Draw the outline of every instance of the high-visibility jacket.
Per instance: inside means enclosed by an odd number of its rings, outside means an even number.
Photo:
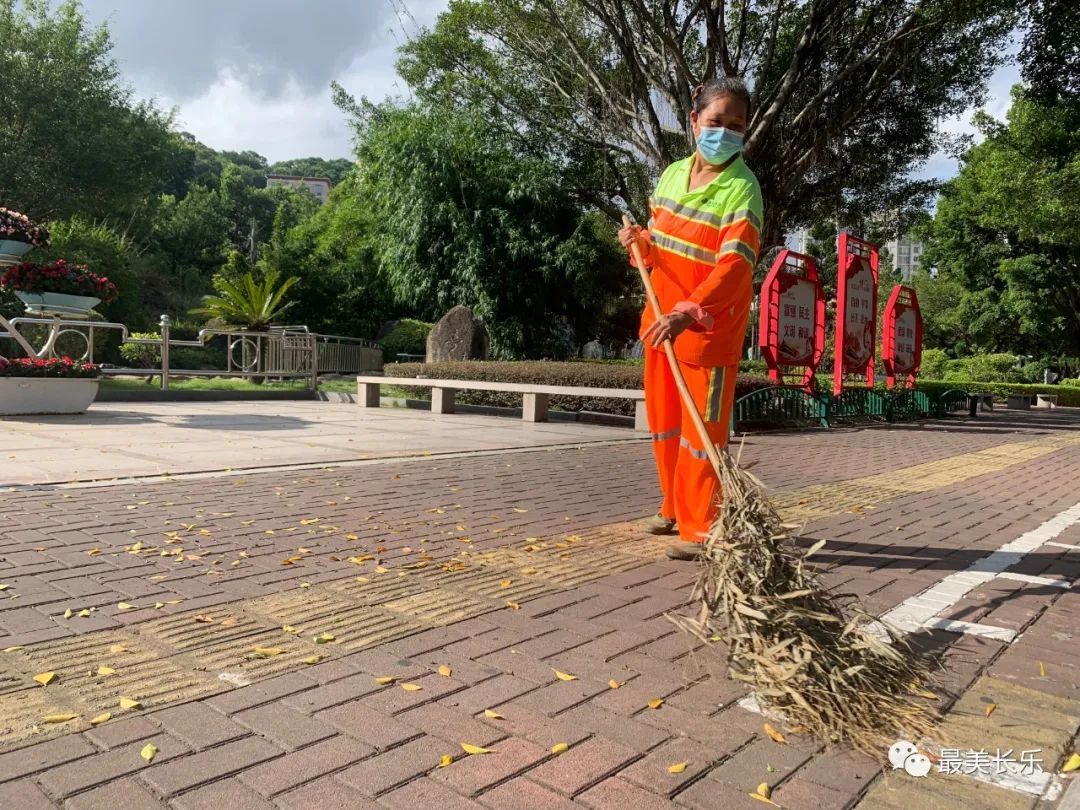
[[[740,362],[753,291],[753,270],[759,253],[762,218],[762,200],[759,183],[740,155],[709,184],[690,191],[688,185],[695,155],[671,164],[664,172],[650,201],[650,226],[642,233],[647,243],[646,264],[652,267],[652,280],[663,312],[681,311],[691,316],[695,322],[674,341],[675,353],[682,362],[708,367],[725,367]],[[642,334],[656,319],[647,305],[641,323]]]

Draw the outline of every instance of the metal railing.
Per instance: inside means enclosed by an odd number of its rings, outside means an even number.
[[[101,334],[120,331],[122,344],[157,347],[158,367],[135,368],[102,368],[102,374],[108,376],[160,376],[160,389],[167,392],[171,377],[217,377],[247,379],[305,379],[311,391],[316,388],[319,374],[357,374],[382,370],[382,351],[378,344],[364,339],[310,332],[306,326],[283,326],[261,331],[204,328],[191,340],[173,338],[170,317],[161,315],[159,337],[132,337],[126,325],[120,323],[25,317],[10,318],[11,329],[22,331],[20,327],[43,327],[49,330],[46,356],[75,355],[74,351],[63,352],[64,345],[74,343],[74,348],[83,352],[76,359],[94,364]],[[177,348],[210,349],[215,338],[224,338],[225,369],[186,369],[173,367],[170,351]],[[15,340],[9,332],[0,332],[0,339]]]

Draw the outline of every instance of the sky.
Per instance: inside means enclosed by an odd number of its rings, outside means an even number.
[[[108,22],[114,43],[114,52],[123,73],[140,97],[156,99],[161,106],[177,110],[177,125],[218,150],[253,150],[274,161],[300,157],[351,158],[351,133],[345,117],[330,101],[329,83],[336,78],[353,96],[381,100],[387,96],[408,96],[408,89],[395,75],[396,47],[420,28],[432,25],[449,0],[94,0],[83,0],[86,15],[92,23]],[[992,77],[985,109],[999,119],[1009,107],[1009,89],[1019,78],[1016,66],[1008,65]],[[956,161],[940,153],[914,174],[919,177],[949,178],[957,171]],[[951,133],[971,133],[971,111],[940,123],[942,130]]]

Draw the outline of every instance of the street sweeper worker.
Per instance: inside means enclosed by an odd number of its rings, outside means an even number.
[[[664,315],[657,319],[647,305],[641,321],[641,337],[645,347],[645,383],[646,407],[663,498],[657,515],[645,522],[645,530],[655,535],[678,534],[680,539],[667,552],[673,559],[693,559],[700,554],[705,537],[718,513],[719,483],[688,412],[684,408],[662,346],[670,338],[686,382],[713,443],[721,447],[727,444],[736,379],[753,293],[752,277],[760,246],[762,199],[758,181],[742,158],[743,135],[750,117],[750,96],[742,81],[731,77],[711,80],[693,90],[690,119],[696,142],[695,153],[666,167],[649,202],[650,216],[648,230],[634,224],[619,231],[620,242],[628,248],[638,242]]]

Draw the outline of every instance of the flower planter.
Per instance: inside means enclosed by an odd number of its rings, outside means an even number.
[[[75,379],[19,377],[0,377],[0,416],[51,414],[77,414],[85,412],[97,395],[99,384],[98,379]]]
[[[77,317],[87,317],[90,310],[100,302],[100,298],[47,292],[37,293],[30,293],[16,290],[15,294],[24,303],[28,314],[40,314],[49,315],[56,314]]]
[[[33,248],[32,244],[20,241],[0,239],[0,266],[19,263],[23,260],[22,257]]]

